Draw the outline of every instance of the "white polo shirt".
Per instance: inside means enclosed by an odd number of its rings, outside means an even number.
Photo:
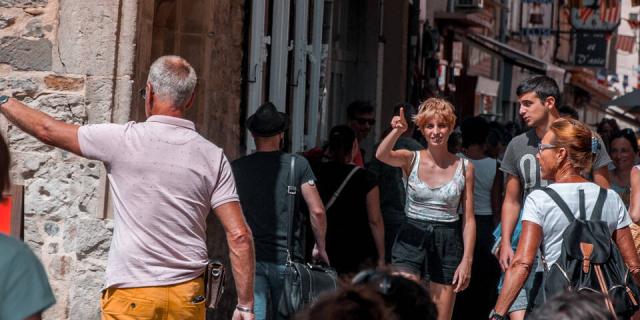
[[[78,136],[82,155],[88,158],[103,161],[106,167],[113,197],[115,227],[107,265],[105,287],[136,287],[170,285],[194,279],[202,274],[207,262],[206,233],[206,218],[211,209],[232,201],[239,201],[231,169],[222,149],[207,140],[196,132],[193,122],[179,118],[167,116],[150,116],[146,122],[121,124],[96,124],[79,127]]]

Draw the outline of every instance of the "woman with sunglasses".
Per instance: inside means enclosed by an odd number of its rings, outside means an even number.
[[[584,192],[584,204],[588,219],[591,215],[600,191],[600,187],[582,177],[580,173],[590,169],[595,152],[598,147],[593,132],[582,123],[572,119],[561,118],[553,122],[538,147],[537,158],[540,164],[542,178],[554,181],[549,187],[561,196],[571,211],[577,215],[580,211],[580,189]],[[545,253],[546,266],[552,266],[560,256],[563,240],[563,233],[570,223],[561,210],[545,191],[536,190],[527,195],[522,212],[523,227],[514,259],[505,276],[504,284],[491,319],[503,319],[511,304],[522,287],[530,271],[539,248]],[[606,223],[636,283],[640,280],[640,263],[633,244],[629,228],[631,221],[623,202],[616,192],[608,190],[602,213],[601,220]],[[541,292],[540,283],[537,288],[533,288],[532,292]]]
[[[473,202],[474,178],[474,166],[468,160],[460,158],[448,151],[447,143],[456,122],[456,118],[453,106],[446,99],[430,98],[421,104],[414,122],[428,143],[428,149],[413,152],[406,150],[391,150],[408,126],[402,109],[391,121],[392,130],[378,146],[376,157],[381,161],[391,166],[402,168],[404,176],[407,177],[405,214],[407,219],[398,232],[392,251],[392,264],[399,274],[416,281],[423,279],[428,280],[431,297],[436,305],[439,320],[451,319],[456,293],[466,289],[470,281],[476,231]],[[459,215],[459,208],[463,208],[463,213]]]

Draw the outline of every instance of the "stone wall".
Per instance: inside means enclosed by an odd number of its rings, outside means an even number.
[[[136,0],[0,0],[0,92],[22,100],[32,107],[62,120],[78,124],[128,121],[133,64]],[[45,313],[45,319],[98,319],[100,292],[113,225],[112,219],[103,219],[105,208],[105,172],[102,164],[84,159],[67,152],[40,143],[0,117],[2,133],[7,137],[12,154],[12,182],[25,185],[25,240],[41,259],[46,269],[57,300],[57,304]]]
[[[155,58],[150,49],[154,41],[168,42],[171,35],[157,33],[153,26],[158,5],[172,1],[191,9],[177,16],[185,25],[194,22],[194,13],[207,9],[208,15],[200,15],[206,26],[197,35],[204,40],[192,46],[158,54],[180,54],[203,65],[198,70],[203,100],[193,118],[202,134],[224,148],[231,160],[239,155],[240,127],[240,111],[244,0],[72,0],[0,0],[0,94],[10,95],[58,119],[77,124],[87,124],[111,122],[122,123],[130,120],[145,120],[138,101],[132,101],[134,90],[144,85],[149,64]],[[7,138],[12,154],[12,182],[25,185],[25,240],[42,260],[58,302],[44,314],[45,319],[100,319],[99,302],[113,226],[110,218],[104,165],[40,143],[0,117],[0,132]],[[211,256],[225,259],[227,250],[223,231],[215,219],[211,219],[209,243]],[[210,319],[229,317],[236,303],[231,282],[220,311],[210,315]]]

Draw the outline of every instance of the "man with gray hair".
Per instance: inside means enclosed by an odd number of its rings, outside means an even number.
[[[46,143],[88,158],[103,161],[107,169],[113,200],[115,226],[106,273],[105,288],[102,293],[102,319],[203,319],[205,315],[203,274],[207,265],[206,218],[211,208],[220,220],[226,233],[239,301],[232,319],[253,319],[253,290],[255,259],[252,236],[241,211],[231,168],[222,150],[197,133],[193,122],[184,119],[185,112],[192,106],[197,78],[194,69],[182,58],[175,56],[164,56],[155,61],[150,68],[149,77],[143,92],[147,121],[141,123],[78,125],[65,123],[33,109],[12,98],[0,95],[0,112],[21,129]]]

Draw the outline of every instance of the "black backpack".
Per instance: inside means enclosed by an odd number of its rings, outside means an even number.
[[[545,269],[544,292],[545,297],[551,297],[567,290],[576,291],[587,290],[601,293],[610,299],[606,300],[607,308],[621,318],[631,317],[639,308],[638,303],[639,291],[633,281],[618,249],[612,239],[612,235],[605,221],[601,221],[602,211],[607,195],[607,190],[601,188],[590,219],[586,220],[584,190],[579,190],[579,206],[580,214],[578,220],[556,191],[548,187],[540,189],[548,194],[562,211],[570,223],[563,233],[563,241],[560,256],[556,262],[548,268],[544,259],[544,250],[542,252]]]

